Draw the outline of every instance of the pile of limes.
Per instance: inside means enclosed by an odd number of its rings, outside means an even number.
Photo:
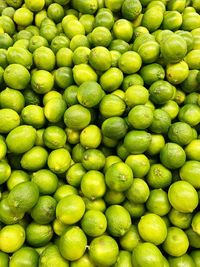
[[[200,267],[200,107],[200,0],[0,0],[0,267],[164,267]]]

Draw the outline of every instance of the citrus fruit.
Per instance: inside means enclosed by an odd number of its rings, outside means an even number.
[[[111,265],[115,263],[117,259],[119,251],[119,248],[117,243],[113,237],[106,235],[101,235],[103,236],[96,237],[91,241],[89,249],[89,255],[94,262],[95,264],[102,265]],[[102,245],[103,243],[103,247]]]
[[[189,183],[185,181],[176,181],[169,187],[168,194],[169,201],[173,208],[180,212],[187,213],[191,212],[197,207],[198,203],[198,196],[197,192],[193,186]]]
[[[87,240],[86,236],[81,228],[77,226],[72,226],[60,237],[59,244],[59,250],[62,256],[67,260],[73,261],[78,259],[83,256],[86,249],[87,241]]]
[[[186,253],[189,246],[189,242],[187,236],[183,230],[179,228],[175,227],[169,227],[167,232],[167,236],[162,246],[163,246],[164,251],[168,253],[168,254],[172,256],[177,257],[184,255]]]
[[[136,267],[140,267],[142,263],[142,266],[151,267],[155,266],[160,267],[164,266],[163,265],[163,257],[161,252],[158,247],[151,243],[147,242],[142,242],[144,243],[140,243],[133,249],[132,256],[132,265]]]
[[[81,220],[81,226],[84,232],[89,236],[95,237],[104,234],[105,231],[107,227],[107,221],[105,216],[101,211],[95,210],[87,210]]]
[[[73,224],[79,221],[82,217],[85,211],[85,206],[84,202],[80,196],[73,194],[71,195],[69,195],[61,199],[58,203],[56,209],[56,216],[59,220],[65,224]]]
[[[143,240],[147,241],[145,242],[150,242],[156,245],[162,244],[166,238],[167,234],[167,228],[165,223],[162,218],[158,215],[153,213],[149,213],[147,214],[142,216],[138,224],[138,229],[139,233]]]

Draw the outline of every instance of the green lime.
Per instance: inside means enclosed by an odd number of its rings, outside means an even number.
[[[138,243],[138,245],[133,249],[132,256],[132,265],[136,267],[144,266],[149,267],[157,266],[158,267],[163,267],[163,256],[159,248],[155,245],[151,243],[147,242],[142,242],[144,243]]]
[[[165,140],[163,136],[164,135],[158,134],[151,134],[152,140],[151,138],[151,142],[147,150],[147,153],[152,156],[159,154],[161,149],[163,148],[165,144]]]
[[[56,23],[57,23],[61,22],[65,14],[64,13],[64,9],[60,4],[56,3],[53,3],[49,5],[47,9],[47,13],[48,17],[54,21]]]
[[[136,0],[136,1],[125,0],[122,5],[121,10],[122,12],[122,16],[126,19],[130,20],[131,21],[136,19],[140,14],[142,10],[142,6],[140,2],[141,1]]]
[[[24,212],[21,212],[17,211],[17,212],[12,210],[8,202],[8,198],[6,197],[2,199],[0,203],[0,219],[1,223],[7,224],[14,224],[19,222],[24,216]]]
[[[119,254],[117,260],[114,266],[116,267],[121,266],[125,266],[130,267],[132,266],[131,259],[131,253],[127,251],[121,250],[120,249]]]
[[[146,151],[148,148],[150,144],[151,140],[151,134],[145,131],[141,130],[130,130],[126,135],[124,139],[124,145],[129,152],[133,154],[140,154]]]
[[[54,79],[55,85],[62,89],[64,89],[68,87],[73,84],[73,76],[72,71],[70,67],[61,67],[57,69],[54,72]]]
[[[66,231],[69,226],[64,224],[58,219],[56,219],[58,218],[54,219],[52,226],[53,224],[53,230],[56,235],[60,236]]]
[[[179,173],[182,180],[189,182],[192,185],[197,189],[199,189],[200,186],[198,182],[198,175],[200,166],[199,161],[193,160],[189,160],[185,162],[185,163],[181,168]]]
[[[30,10],[34,12],[38,12],[38,11],[42,10],[45,4],[45,1],[43,0],[36,1],[32,0],[25,0],[26,7]]]
[[[60,98],[60,99],[62,98],[62,94],[57,91],[53,90],[52,90],[48,92],[43,96],[43,99],[42,100],[44,107],[48,102],[49,101],[54,98]]]
[[[128,51],[126,52],[120,56],[118,63],[119,68],[125,73],[128,74],[132,74],[138,72],[142,64],[142,62],[141,58],[139,54],[133,51]]]
[[[43,108],[39,106],[33,105],[28,105],[24,107],[21,112],[21,118],[24,124],[30,125],[34,127],[35,128],[40,128],[44,127],[46,121]]]
[[[108,47],[112,40],[112,36],[111,33],[108,28],[101,26],[97,26],[99,27],[94,28],[92,32],[91,33],[91,42],[93,46],[99,46]]]
[[[87,170],[99,170],[103,168],[105,163],[105,158],[104,154],[100,150],[92,148],[91,149],[87,149],[87,150],[83,152],[83,156],[82,161],[83,167]]]
[[[123,118],[115,116],[107,119],[103,122],[101,127],[102,133],[104,136],[112,139],[117,139],[117,140],[122,138],[126,135],[128,127],[126,122]]]
[[[49,122],[54,123],[60,122],[63,117],[66,110],[66,103],[64,99],[60,98],[53,98],[49,100],[44,107],[44,112],[45,116]]]
[[[67,260],[73,261],[78,259],[84,255],[86,249],[87,241],[86,235],[84,233],[82,229],[77,226],[72,226],[60,237],[59,244],[59,250],[62,256]]]
[[[194,139],[185,147],[185,151],[186,155],[189,160],[195,160],[199,161],[200,159],[199,155],[200,147],[200,140],[198,139]]]
[[[106,204],[104,200],[105,199],[99,198],[92,200],[88,198],[84,197],[83,199],[85,203],[86,209],[87,210],[97,210],[103,212],[106,210]]]
[[[63,98],[65,101],[67,105],[67,106],[71,106],[75,104],[78,104],[77,96],[78,86],[74,85],[70,86],[64,90],[63,97]]]
[[[53,172],[58,174],[66,172],[69,168],[71,163],[71,156],[69,152],[64,148],[59,148],[50,152],[47,162],[49,169]]]
[[[115,50],[119,52],[120,54],[124,54],[123,53],[128,51],[129,49],[130,51],[130,47],[129,43],[128,43],[123,40],[119,39],[116,39],[112,40],[108,48],[110,49],[108,50]]]
[[[138,105],[136,106],[135,106],[129,111],[128,116],[128,120],[131,125],[136,129],[144,129],[148,128],[151,124],[153,120],[153,112],[151,108],[147,106],[143,105]]]
[[[115,67],[111,67],[111,68],[104,72],[101,76],[99,82],[100,80],[100,85],[102,86],[103,90],[107,92],[111,92],[119,88],[123,80],[123,72],[119,69]]]
[[[130,201],[134,202],[135,203],[145,203],[147,200],[149,196],[150,192],[149,188],[146,182],[142,179],[138,178],[134,178],[132,183],[128,190],[126,192],[126,198]]]
[[[37,171],[32,173],[31,178],[31,179],[38,187],[41,196],[42,195],[48,195],[53,194],[56,190],[58,186],[58,179],[56,175],[51,171],[47,169],[41,169]]]
[[[118,204],[122,203],[125,199],[125,195],[124,192],[114,191],[116,190],[107,189],[106,194],[105,192],[104,198],[107,204],[114,205],[114,204]]]
[[[153,213],[149,213],[147,214],[142,216],[138,224],[138,229],[139,233],[143,240],[147,241],[145,242],[150,242],[156,245],[162,244],[166,238],[167,234],[167,228],[165,223],[162,218],[158,215]]]
[[[200,253],[199,255],[199,250],[195,250],[191,252],[190,255],[191,256],[193,260],[196,265],[196,267],[199,267],[200,263],[200,257],[199,259]]]
[[[130,155],[126,158],[125,162],[132,170],[134,177],[141,178],[142,178],[148,173],[150,166],[149,159],[143,154],[139,154],[135,155]]]
[[[7,148],[6,143],[4,139],[0,139],[0,160],[1,160],[5,157],[7,152]]]
[[[56,36],[56,37],[52,39],[51,44],[51,46],[50,46],[54,53],[57,54],[57,53],[61,48],[65,48],[64,50],[64,51],[68,51],[69,50],[65,50],[67,47],[68,49],[69,43],[70,45],[70,40],[66,37],[62,35],[60,35]]]
[[[185,163],[186,157],[185,152],[181,146],[175,143],[169,143],[171,142],[167,143],[166,143],[164,147],[161,149],[160,154],[160,159],[163,165],[168,168],[171,169],[176,169],[181,167]]]
[[[168,216],[171,223],[173,225],[177,227],[182,229],[186,229],[190,227],[192,221],[192,217],[193,217],[192,213],[184,213],[177,210],[173,208],[172,208],[169,213]]]
[[[30,69],[33,63],[32,56],[32,55],[27,49],[19,47],[11,47],[8,49],[7,56],[7,60],[9,64],[20,64],[27,68],[28,69]]]
[[[119,250],[118,244],[117,243],[113,237],[107,235],[103,235],[93,239],[90,244],[89,255],[96,265],[105,266],[113,265],[116,261],[118,256]],[[102,245],[103,243],[103,247]]]
[[[179,257],[173,258],[175,257],[170,257],[169,256],[168,261],[170,265],[170,266],[175,267],[181,264],[185,264],[183,265],[190,267],[194,267],[195,265],[194,261],[193,261],[192,257],[187,254],[185,254]]]
[[[156,63],[152,63],[147,65],[146,65],[141,68],[140,73],[140,74],[143,79],[145,83],[145,84],[150,85],[156,81],[161,79],[162,81],[165,77],[165,71],[163,67],[160,64]]]
[[[65,131],[61,128],[57,126],[49,126],[44,130],[43,137],[44,143],[48,148],[53,149],[57,149],[63,147],[65,145],[67,137]]]
[[[171,10],[173,11],[169,11],[165,13],[164,14],[163,20],[162,24],[164,29],[172,30],[173,31],[179,29],[182,23],[182,17],[180,13],[176,10]]]
[[[25,239],[25,232],[23,227],[18,224],[14,224],[12,225],[8,225],[3,227],[0,232],[0,248],[2,252],[11,253],[15,252],[16,251],[21,248],[24,243]]]
[[[9,266],[14,267],[37,267],[38,265],[39,258],[39,254],[36,251],[36,250],[30,247],[26,247],[26,246],[21,248],[14,253],[13,254],[10,260],[9,265]]]
[[[166,61],[166,62],[170,63],[174,63],[179,62],[184,58],[187,52],[187,44],[183,37],[179,36],[181,35],[174,34],[170,34],[166,39],[161,42],[161,51],[162,55]]]
[[[170,170],[162,165],[163,164],[157,163],[155,163],[151,165],[149,171],[147,175],[147,183],[153,188],[157,189],[161,188],[165,188],[169,186],[171,184],[172,180],[172,174]]]
[[[166,69],[166,77],[168,81],[172,84],[179,84],[181,83],[188,77],[189,73],[189,69],[188,65],[185,61],[181,61],[177,63],[175,63],[167,64]]]
[[[56,63],[58,67],[72,67],[73,63],[72,58],[73,60],[73,53],[69,48],[65,47],[61,47],[56,53]]]
[[[15,11],[13,19],[16,24],[22,26],[27,26],[32,24],[33,20],[33,14],[28,8],[24,7],[19,7],[21,8],[16,9],[16,11]]]
[[[78,192],[76,188],[70,185],[66,184],[61,184],[63,185],[60,185],[57,189],[54,194],[54,198],[55,198],[57,202],[63,198],[69,195],[76,194],[78,194]]]
[[[30,179],[29,174],[26,172],[22,170],[13,170],[10,175],[8,180],[7,181],[7,186],[10,192],[17,184],[18,184],[22,182],[29,181]]]
[[[88,170],[82,177],[80,187],[82,192],[84,196],[92,200],[99,198],[103,196],[104,196],[106,189],[106,185],[104,179],[104,175],[100,172],[96,170]]]
[[[80,134],[80,143],[86,148],[96,148],[100,145],[102,138],[101,130],[96,125],[92,125],[92,124],[82,130]]]
[[[195,233],[191,227],[186,230],[185,231],[185,232],[187,235],[190,245],[192,248],[196,248],[199,249],[199,240],[200,242],[199,236],[196,232]]]
[[[73,71],[73,75],[74,81],[75,81],[77,85],[81,85],[83,83],[87,81],[97,81],[97,75],[96,73],[89,65],[85,64],[78,64],[80,65],[75,65],[72,70]]]
[[[84,232],[88,235],[94,237],[102,235],[105,231],[107,227],[107,221],[105,216],[101,211],[95,210],[88,210],[86,212],[81,220],[81,226]]]
[[[91,115],[89,110],[82,106],[77,104],[70,107],[65,111],[64,116],[64,121],[67,126],[68,127],[72,129],[80,130],[86,127],[89,123],[91,119]]]
[[[99,109],[101,114],[106,118],[119,116],[123,115],[124,112],[126,108],[125,102],[118,96],[111,94],[106,94],[102,99],[99,105]]]
[[[163,105],[162,105],[161,109],[167,112],[172,120],[176,118],[179,112],[179,107],[177,103],[173,100],[169,100]]]
[[[43,46],[40,47],[34,50],[33,56],[33,60],[36,67],[39,69],[48,71],[52,71],[54,69],[55,63],[55,56],[53,52],[50,48]]]
[[[158,134],[163,133],[167,133],[169,128],[171,124],[171,118],[167,111],[163,110],[159,108],[158,108],[154,110],[154,117],[151,125],[150,126],[150,130],[154,133]]]
[[[180,108],[178,116],[179,120],[187,123],[191,126],[196,126],[200,121],[200,109],[198,105],[194,104],[185,104],[184,106]]]
[[[56,200],[52,197],[47,195],[47,196],[40,196],[36,204],[31,210],[31,216],[36,223],[41,224],[47,224],[53,221],[55,217],[56,206],[57,204]]]
[[[155,189],[150,191],[149,197],[146,203],[146,206],[149,212],[151,212],[160,216],[163,216],[167,214],[170,210],[171,206],[169,202],[167,194],[164,190],[160,188],[161,189]]]
[[[142,104],[146,104],[149,98],[149,93],[147,89],[142,85],[138,84],[134,84],[127,88],[125,92],[125,101],[128,106],[128,107],[132,107],[136,105]]]
[[[39,95],[34,91],[33,92],[32,88],[28,88],[24,90],[23,91],[23,96],[25,101],[25,105],[39,105],[41,104],[41,100]]]
[[[36,131],[32,126],[24,125],[20,125],[10,131],[6,138],[6,143],[8,148],[11,152],[18,153],[23,153],[27,151],[33,147],[36,137]]]
[[[9,133],[10,131],[18,126],[19,126],[20,122],[20,118],[17,112],[12,109],[8,108],[2,108],[0,111],[0,133]]]
[[[162,80],[158,80],[158,81],[153,82],[150,87],[149,90],[150,95],[150,99],[153,103],[158,104],[163,104],[167,102],[168,100],[172,99],[172,98],[174,94],[174,89],[170,83],[166,81]]]
[[[13,211],[18,210],[19,212],[23,211],[27,211],[31,208],[37,203],[39,196],[39,190],[37,186],[34,182],[28,181],[17,184],[9,193],[8,198],[8,202]]]
[[[94,107],[98,105],[102,98],[104,93],[101,87],[97,82],[93,81],[86,81],[79,86],[77,93],[77,98],[80,104],[88,108]]]
[[[32,88],[36,93],[40,94],[44,94],[48,92],[53,89],[54,83],[54,79],[53,75],[49,72],[45,70],[37,70],[32,74],[31,79],[31,84]]]
[[[69,265],[68,261],[64,259],[61,255],[58,247],[56,246],[58,245],[51,244],[46,246],[40,255],[39,262],[39,266],[42,267],[48,267],[50,264],[50,266],[61,267],[69,267]]]
[[[167,232],[167,236],[163,244],[163,248],[165,252],[166,252],[171,256],[178,257],[183,255],[186,253],[189,246],[189,242],[186,234],[182,229],[175,227],[169,227]]]
[[[130,167],[126,164],[122,162],[117,162],[108,167],[105,174],[105,180],[108,187],[112,190],[122,192],[128,189],[131,185],[133,181],[133,173]]]
[[[83,253],[85,254],[77,260],[72,262],[71,263],[71,267],[94,267],[94,263],[93,262],[87,253]]]
[[[85,206],[84,202],[80,196],[73,194],[71,195],[69,195],[61,199],[58,203],[56,207],[56,216],[59,220],[65,224],[73,224],[79,221],[82,217],[85,211]]]
[[[85,29],[83,25],[82,26],[81,22],[76,19],[65,20],[66,17],[64,17],[62,21],[62,26],[65,34],[70,40],[75,36],[79,34],[84,35],[85,35]]]
[[[90,64],[95,70],[100,71],[105,71],[111,67],[111,55],[108,49],[102,46],[98,46],[94,48],[93,48],[90,53],[89,56],[89,62]]]
[[[5,68],[4,75],[4,80],[7,86],[8,86],[14,89],[20,90],[25,89],[28,84],[30,80],[30,75],[28,71],[23,65],[17,64],[10,64]]]
[[[84,35],[79,34],[75,36],[71,39],[70,44],[70,48],[73,52],[74,51],[79,47],[85,47],[89,48],[90,46],[88,39],[85,35]]]
[[[110,31],[114,24],[114,18],[112,12],[107,8],[100,8],[97,13],[94,19],[94,25],[95,27],[102,26],[108,28]]]
[[[176,122],[170,125],[168,132],[168,136],[170,140],[171,141],[178,144],[182,146],[184,146],[188,144],[192,141],[193,137],[193,133],[192,129],[189,124],[182,122]]]
[[[82,163],[83,156],[83,152],[84,153],[86,149],[79,143],[78,143],[73,147],[72,152],[72,158],[75,163]]]
[[[115,39],[120,39],[126,42],[128,42],[132,39],[133,33],[133,27],[129,20],[122,18],[123,19],[119,19],[114,23],[113,28],[113,33],[115,37]]]
[[[168,194],[169,201],[173,208],[180,212],[187,213],[191,212],[197,207],[198,203],[198,196],[197,192],[193,186],[189,183],[186,181],[176,181],[169,187]]]
[[[81,16],[79,20],[84,27],[85,31],[86,35],[87,34],[91,33],[94,27],[93,28],[94,24],[94,22],[95,18],[94,15],[88,14],[81,14]]]
[[[140,241],[141,240],[137,227],[133,224],[132,224],[128,231],[122,236],[120,237],[119,241],[122,248],[122,249],[132,252],[133,250],[137,245]]]
[[[23,169],[25,169],[29,171],[36,171],[44,167],[46,164],[48,156],[48,153],[46,149],[40,146],[35,146],[28,151],[24,153],[22,157],[20,162]]]
[[[66,174],[66,179],[69,184],[75,187],[78,187],[80,184],[83,176],[86,172],[86,170],[84,168],[81,163],[76,163],[72,165],[68,170]]]
[[[0,267],[8,267],[9,265],[9,255],[6,253],[1,251],[0,254]]]
[[[193,95],[195,94],[191,94],[196,91],[197,91],[198,85],[198,75],[199,71],[197,70],[189,70],[188,74],[186,78],[183,82],[181,87],[184,92],[191,93],[188,95]],[[187,102],[187,96],[186,98],[186,102],[184,103],[192,103],[192,102],[189,101]],[[193,104],[195,104],[195,103],[194,101]]]
[[[91,51],[88,47],[80,46],[79,47],[75,49],[73,54],[72,57],[73,63],[76,65],[83,64],[87,64],[89,60],[89,55]]]
[[[32,221],[26,228],[26,240],[28,244],[32,247],[40,247],[48,244],[48,242],[52,239],[53,235],[53,230],[51,225],[50,224],[46,224],[42,225],[43,224],[38,224]]]

